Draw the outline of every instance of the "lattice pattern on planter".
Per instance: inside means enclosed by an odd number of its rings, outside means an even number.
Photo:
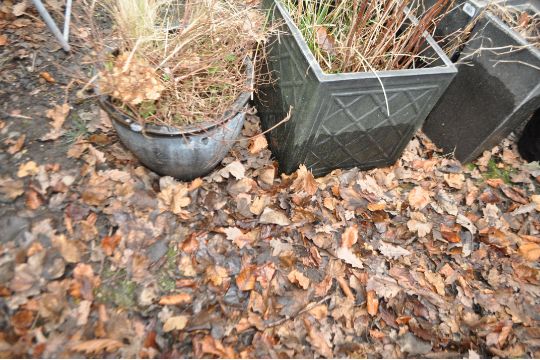
[[[391,163],[394,159],[396,152],[400,152],[420,124],[414,121],[423,111],[430,102],[431,97],[440,91],[438,86],[395,88],[386,91],[391,113],[388,117],[384,95],[382,91],[369,90],[346,92],[333,92],[324,116],[317,130],[313,143],[309,148],[305,163],[316,173],[324,171],[331,168],[353,166],[361,163],[363,168],[385,163]]]

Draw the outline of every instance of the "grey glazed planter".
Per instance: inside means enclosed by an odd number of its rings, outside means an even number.
[[[337,168],[357,167],[364,169],[393,164],[401,153],[456,73],[455,67],[428,35],[426,40],[438,62],[432,67],[417,69],[363,73],[325,74],[309,49],[301,34],[280,2],[271,0],[264,0],[263,6],[268,9],[273,20],[281,24],[281,32],[268,47],[268,69],[276,80],[273,85],[260,87],[257,93],[257,106],[264,129],[269,129],[283,119],[292,106],[292,118],[267,134],[271,148],[280,165],[280,170],[289,173],[297,169],[300,164],[305,164],[317,177]],[[379,80],[384,84],[390,112],[388,117],[384,93]]]
[[[429,115],[423,128],[427,136],[437,145],[463,162],[472,161],[486,150],[496,145],[513,131],[523,125],[540,106],[540,51],[532,47],[518,34],[489,12],[485,12],[473,29],[470,40],[465,46],[458,59],[464,64],[458,64],[458,74],[446,92]],[[515,7],[528,8],[527,2]],[[511,45],[515,51],[508,51]]]
[[[160,175],[167,175],[186,181],[205,175],[221,162],[236,140],[242,128],[245,118],[245,109],[251,97],[252,92],[243,92],[230,108],[219,120],[178,128],[166,126],[147,125],[144,129],[135,121],[115,109],[105,96],[100,97],[99,104],[109,115],[120,140],[144,165]],[[253,87],[253,67],[250,59],[246,59],[246,68],[249,88]]]

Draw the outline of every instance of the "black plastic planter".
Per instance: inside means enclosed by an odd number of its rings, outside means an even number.
[[[281,32],[268,48],[268,67],[276,80],[273,85],[260,88],[257,97],[257,105],[263,127],[269,129],[281,121],[292,107],[292,119],[268,133],[270,146],[280,165],[280,170],[287,173],[294,171],[301,164],[305,164],[317,177],[337,168],[357,167],[364,169],[393,164],[396,160],[455,75],[456,68],[431,38],[426,36],[432,55],[438,59],[434,66],[417,69],[363,73],[325,74],[309,49],[300,32],[283,6],[279,1],[266,0],[263,6],[270,11],[271,20],[281,23]],[[387,102],[390,110],[390,117],[387,112]]]
[[[458,74],[446,92],[429,115],[423,128],[428,137],[447,152],[453,152],[456,158],[463,162],[472,161],[484,151],[496,145],[512,131],[524,124],[540,106],[540,51],[529,44],[519,35],[491,13],[485,12],[475,25],[471,34],[471,39],[465,46],[458,60],[465,63],[458,65]],[[531,5],[522,2],[515,7],[522,9],[530,8],[535,11]]]

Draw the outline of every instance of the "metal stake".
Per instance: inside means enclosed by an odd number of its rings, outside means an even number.
[[[65,15],[64,26],[63,35],[64,39],[68,44],[69,38],[70,20],[71,14],[71,10],[72,0],[67,0],[66,2]]]
[[[70,52],[70,47],[66,39],[59,29],[47,10],[46,9],[41,1],[42,0],[32,0],[33,4],[37,9],[39,13],[44,20],[48,27],[61,45],[65,52]],[[67,25],[67,31],[66,29],[66,25],[65,23],[64,30],[66,37],[69,35],[69,21],[70,20],[66,21]],[[69,4],[69,9],[66,5],[66,14],[71,15],[70,14],[71,10],[71,2],[72,1],[68,0]],[[68,14],[68,10],[69,10],[69,14]]]

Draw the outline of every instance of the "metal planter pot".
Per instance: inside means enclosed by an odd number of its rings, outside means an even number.
[[[429,115],[423,127],[424,132],[434,143],[449,153],[453,152],[456,158],[463,162],[472,161],[485,151],[496,145],[512,132],[526,123],[536,109],[540,108],[540,50],[531,46],[517,33],[491,13],[485,12],[473,28],[470,41],[466,44],[459,57],[463,64],[458,64],[458,74],[446,92]],[[527,2],[514,3],[516,8],[539,10]]]
[[[268,129],[280,122],[292,108],[292,118],[267,134],[271,149],[279,162],[281,172],[292,173],[300,164],[304,164],[317,176],[323,175],[334,169],[357,167],[364,169],[393,164],[396,160],[455,75],[456,68],[428,35],[427,40],[434,56],[438,58],[438,62],[432,67],[417,69],[378,72],[329,74],[324,73],[309,49],[299,30],[281,3],[273,0],[266,0],[262,5],[270,11],[271,19],[282,26],[280,35],[273,40],[267,50],[268,55],[267,68],[276,80],[273,85],[263,86],[258,89],[256,100],[263,128]],[[388,100],[390,112],[388,116],[384,91]]]
[[[134,120],[116,110],[106,97],[102,96],[99,101],[100,105],[109,115],[121,141],[146,167],[161,175],[167,175],[186,181],[208,174],[215,166],[221,162],[234,143],[241,131],[245,117],[246,107],[251,97],[252,92],[243,92],[227,112],[217,121],[212,121],[179,128],[164,126],[147,125],[144,129]],[[246,64],[249,88],[253,87],[253,68],[251,60],[247,59]]]

